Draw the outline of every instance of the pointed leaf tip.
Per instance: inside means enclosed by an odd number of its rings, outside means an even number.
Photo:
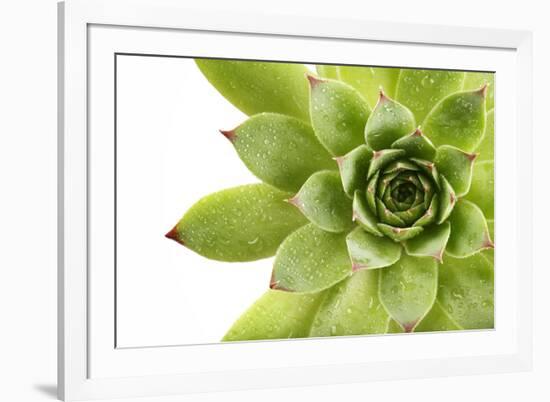
[[[494,249],[495,247],[494,242],[488,237],[485,241],[482,246],[483,249]]]
[[[354,273],[363,269],[367,269],[369,267],[365,264],[363,264],[352,261],[352,272]]]
[[[456,195],[454,193],[450,193],[449,196],[450,204],[452,205],[456,203],[457,199]]]
[[[230,142],[234,143],[236,139],[236,129],[232,130],[219,130],[219,132],[227,138]]]
[[[326,82],[326,80],[324,80],[314,76],[314,75],[306,73],[306,76],[312,89],[316,87],[317,85],[321,83]]]
[[[178,241],[187,248],[211,260],[234,262],[252,261],[273,256],[281,243],[289,234],[307,222],[301,213],[293,207],[283,202],[283,198],[288,198],[291,194],[278,190],[266,184],[251,184],[222,190],[202,198],[191,207],[183,216],[177,224]],[[169,232],[168,236],[173,237],[174,233]]]
[[[337,164],[339,168],[342,168],[342,165],[344,161],[345,157],[346,156],[337,156],[339,157],[334,157],[332,158]]]
[[[485,83],[482,87],[481,86],[477,92],[477,93],[484,98],[488,97],[487,96],[489,83]]]
[[[183,244],[183,241],[180,240],[178,236],[178,234],[177,225],[176,225],[168,232],[165,235],[166,238],[173,240],[181,244]]]
[[[402,324],[403,328],[406,333],[410,333],[413,332],[413,331],[416,326],[418,322],[419,321],[411,321],[413,322],[404,323]]]
[[[277,281],[273,272],[272,273],[269,284],[269,288],[271,289],[275,289],[277,286]]]
[[[477,158],[479,155],[479,153],[471,153],[466,155],[470,162],[474,162]]]
[[[297,193],[296,195],[290,198],[283,200],[286,202],[300,209],[300,205],[298,195]]]
[[[291,292],[291,290],[282,286],[280,286],[280,281],[275,279],[275,274],[273,271],[270,279],[269,288],[272,290],[277,290],[287,292]]]
[[[415,136],[419,137],[423,136],[423,132],[421,131],[420,127],[421,126],[417,127],[413,134]]]

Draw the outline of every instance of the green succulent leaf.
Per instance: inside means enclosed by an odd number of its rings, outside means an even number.
[[[481,253],[465,258],[454,258],[450,256],[445,256],[445,263],[439,269],[438,301],[447,314],[455,322],[465,329],[485,329],[494,327],[494,270],[492,264]]]
[[[327,169],[334,169],[336,165],[329,154],[318,141],[311,127],[298,119],[283,115],[271,113],[261,113],[250,118],[234,130],[221,132],[231,141],[241,159],[252,173],[261,180],[282,190],[291,191],[297,191],[307,179],[311,175],[317,171]]]
[[[419,166],[422,171],[429,177],[430,177],[435,185],[439,187],[440,186],[439,177],[439,173],[434,163],[428,160],[421,159],[415,158],[410,158],[411,162],[412,161]]]
[[[422,204],[409,208],[408,210],[395,212],[393,213],[405,222],[407,226],[413,225],[418,219],[422,217],[425,212],[425,206]],[[420,224],[415,226],[421,226]]]
[[[197,65],[203,74],[216,89],[221,94],[236,107],[248,115],[252,115],[264,112],[272,112],[292,116],[309,122],[309,92],[306,75],[309,70],[304,65],[287,63],[265,62],[242,61],[215,59],[194,59]]]
[[[324,231],[313,224],[309,224],[297,230],[286,238],[278,250],[275,258],[270,288],[298,292],[317,292],[330,287],[352,274],[352,269],[346,246],[346,234],[337,234]]]
[[[412,226],[421,226],[421,227],[429,225],[435,221],[438,215],[439,207],[439,197],[436,193],[432,198],[428,207],[424,213]]]
[[[312,125],[319,140],[333,155],[343,155],[364,143],[364,128],[371,111],[367,103],[361,95],[352,87],[339,81],[318,79],[310,75],[308,77],[311,89],[310,112]]]
[[[406,332],[411,332],[422,318],[430,311],[436,298],[438,277],[438,265],[433,258],[411,256],[404,254],[400,260],[391,266],[380,270],[380,300],[392,318],[400,324]]]
[[[418,166],[406,160],[398,160],[396,161],[391,163],[384,169],[384,173],[387,174],[394,174],[392,178],[392,179],[397,176],[397,174],[403,171],[419,171],[420,169]]]
[[[380,199],[376,199],[378,215],[381,221],[389,225],[394,226],[400,228],[407,226],[406,225],[405,221],[395,214],[388,209]]]
[[[352,86],[362,94],[368,102],[371,107],[374,107],[378,101],[379,93],[381,89],[390,97],[394,96],[396,84],[400,73],[400,69],[396,68],[370,67],[354,66],[339,66],[339,79],[347,83]]]
[[[447,180],[444,175],[439,175],[441,189],[438,198],[439,202],[437,223],[440,224],[447,220],[450,215],[455,207],[457,200],[454,190]]]
[[[402,137],[414,131],[416,125],[414,115],[403,105],[389,98],[381,91],[379,99],[367,122],[365,129],[365,137],[367,144],[371,148],[376,151],[390,148],[393,143]]]
[[[461,89],[464,81],[464,73],[451,71],[437,70],[402,69],[397,85],[396,92],[396,99],[411,110],[418,122],[422,122],[435,105],[446,96]],[[427,130],[424,132],[431,134]]]
[[[438,261],[442,262],[443,253],[447,244],[451,230],[450,223],[446,222],[440,225],[433,225],[424,229],[424,231],[417,236],[405,242],[404,245],[406,250],[409,255],[425,257],[424,256],[432,257]]]
[[[376,236],[365,231],[361,228],[357,226],[346,238],[347,245],[352,264],[353,271],[365,269],[372,269],[385,267],[393,264],[398,261],[401,255],[401,245],[385,237]]]
[[[339,67],[335,65],[316,65],[316,70],[319,76],[326,78],[331,79],[337,80],[340,79],[339,72]]]
[[[454,257],[463,258],[470,256],[477,253],[482,250],[495,247],[490,237],[489,231],[486,220],[483,213],[477,205],[464,199],[459,199],[449,219],[451,226],[451,233],[446,250],[448,254]]]
[[[173,239],[199,254],[211,259],[225,261],[250,261],[273,256],[281,243],[289,234],[307,222],[297,209],[283,201],[290,195],[264,184],[252,184],[224,190],[208,195],[192,206],[178,223],[166,236]]]
[[[342,232],[352,227],[352,201],[344,192],[339,174],[333,171],[321,171],[314,174],[307,180],[299,191],[289,202],[296,206],[307,218],[321,229],[332,232]]]
[[[472,183],[471,187],[465,199],[469,200],[476,204],[480,208],[487,219],[494,219],[494,161],[483,161],[481,162],[477,162],[474,167]]]
[[[463,328],[457,323],[453,319],[441,306],[437,298],[430,312],[426,316],[417,326],[414,331],[419,332],[445,331],[462,330]]]
[[[452,94],[445,98],[436,105],[426,118],[423,124],[424,131],[429,137],[436,147],[444,145],[451,145],[468,152],[474,151],[484,136],[486,115],[485,106],[485,96],[486,88],[482,88],[477,90],[465,92],[459,92]]]
[[[269,290],[253,304],[232,326],[224,337],[222,341],[235,341],[256,340],[302,338],[308,336],[314,316],[324,296],[324,293],[302,294],[273,290]]]
[[[378,295],[379,270],[365,270],[356,273],[327,291],[327,295],[321,305],[313,323],[310,334],[311,337],[374,334],[385,333],[388,326],[389,316],[381,304]]]
[[[455,147],[444,145],[437,148],[435,160],[435,164],[440,174],[443,174],[450,184],[459,198],[469,192],[472,177],[473,165],[477,155],[475,154],[467,153]]]
[[[371,161],[368,171],[367,177],[370,178],[378,171],[383,167],[400,158],[405,155],[405,151],[400,149],[386,149],[374,152]]]
[[[367,204],[371,211],[376,212],[376,199],[378,182],[380,174],[380,171],[376,171],[368,180],[366,195]]]
[[[406,151],[407,156],[429,161],[433,161],[436,153],[436,149],[428,138],[424,135],[420,129],[416,129],[415,131],[395,141],[390,147],[394,149],[401,149]]]
[[[406,240],[411,239],[420,234],[423,230],[423,228],[419,226],[403,228],[399,227],[395,227],[387,224],[381,223],[377,224],[379,230],[385,235],[391,239],[396,242],[400,242]]]
[[[353,211],[352,216],[353,221],[357,222],[361,228],[370,233],[377,236],[383,236],[382,232],[378,228],[377,224],[378,220],[368,205],[365,195],[361,192],[355,191],[352,207]]]
[[[340,172],[341,177],[344,190],[351,198],[356,190],[365,190],[366,186],[366,179],[371,158],[373,153],[366,145],[360,145],[360,146],[351,151],[343,157],[336,158]]]
[[[487,96],[487,101],[486,106],[488,111],[494,108],[494,73],[474,72],[467,72],[465,75],[464,85],[463,90],[474,90],[479,88],[487,84],[488,85]]]
[[[480,144],[476,150],[479,154],[478,161],[494,160],[494,110],[492,110],[487,113],[485,131],[483,138]]]

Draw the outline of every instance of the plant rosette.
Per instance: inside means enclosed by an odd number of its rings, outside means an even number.
[[[265,294],[238,319],[222,339],[228,341],[493,328],[493,221],[494,217],[493,166],[493,74],[447,71],[317,65],[317,77],[300,64],[196,59],[196,63],[206,78],[226,99],[251,117],[235,129],[220,132],[228,139],[247,168],[264,183],[246,185],[217,192],[198,201],[166,236],[207,258],[228,262],[251,261],[274,256],[273,271]]]

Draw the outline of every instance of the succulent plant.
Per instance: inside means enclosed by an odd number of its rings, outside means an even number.
[[[227,341],[493,328],[493,320],[493,120],[493,75],[488,73],[430,70],[319,65],[315,74],[302,64],[196,59],[196,63],[209,82],[234,105],[251,117],[233,130],[222,131],[248,169],[263,182],[220,191],[198,201],[166,236],[210,259],[225,261],[250,261],[275,256],[271,280],[266,279],[266,292],[231,327],[223,339]]]

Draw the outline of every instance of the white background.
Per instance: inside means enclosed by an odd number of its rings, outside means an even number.
[[[218,130],[232,129],[248,118],[217,93],[202,75],[192,59],[119,55],[117,59],[117,269],[117,347],[125,347],[217,343],[243,311],[266,291],[270,280],[272,258],[246,263],[225,263],[207,259],[163,236],[198,199],[217,191],[238,185],[260,182],[244,166],[231,144]]]
[[[43,401],[52,399],[55,387],[56,241],[56,24],[55,2],[48,0],[22,0],[17,2],[2,2],[0,17],[0,43],[2,51],[0,71],[0,177],[2,188],[0,202],[1,241],[0,256],[0,310],[2,321],[0,336],[0,401]],[[278,1],[269,3],[236,1],[220,6],[245,11],[332,17],[360,17],[366,19],[449,24],[471,26],[531,29],[535,34],[535,217],[535,363],[533,373],[460,378],[418,380],[283,390],[273,390],[167,398],[154,398],[149,401],[213,401],[222,400],[259,401],[300,400],[315,399],[321,401],[338,399],[432,401],[522,400],[543,401],[548,399],[547,381],[550,376],[550,347],[547,340],[550,329],[547,310],[550,305],[550,293],[546,289],[550,276],[546,256],[548,218],[546,200],[550,195],[544,184],[547,180],[544,148],[550,146],[547,134],[547,116],[550,62],[550,33],[543,2],[525,0],[521,4],[492,1],[483,2],[467,0],[442,6],[438,1],[397,1],[385,4],[343,0],[324,6],[321,2]],[[202,5],[215,3],[203,0]]]

